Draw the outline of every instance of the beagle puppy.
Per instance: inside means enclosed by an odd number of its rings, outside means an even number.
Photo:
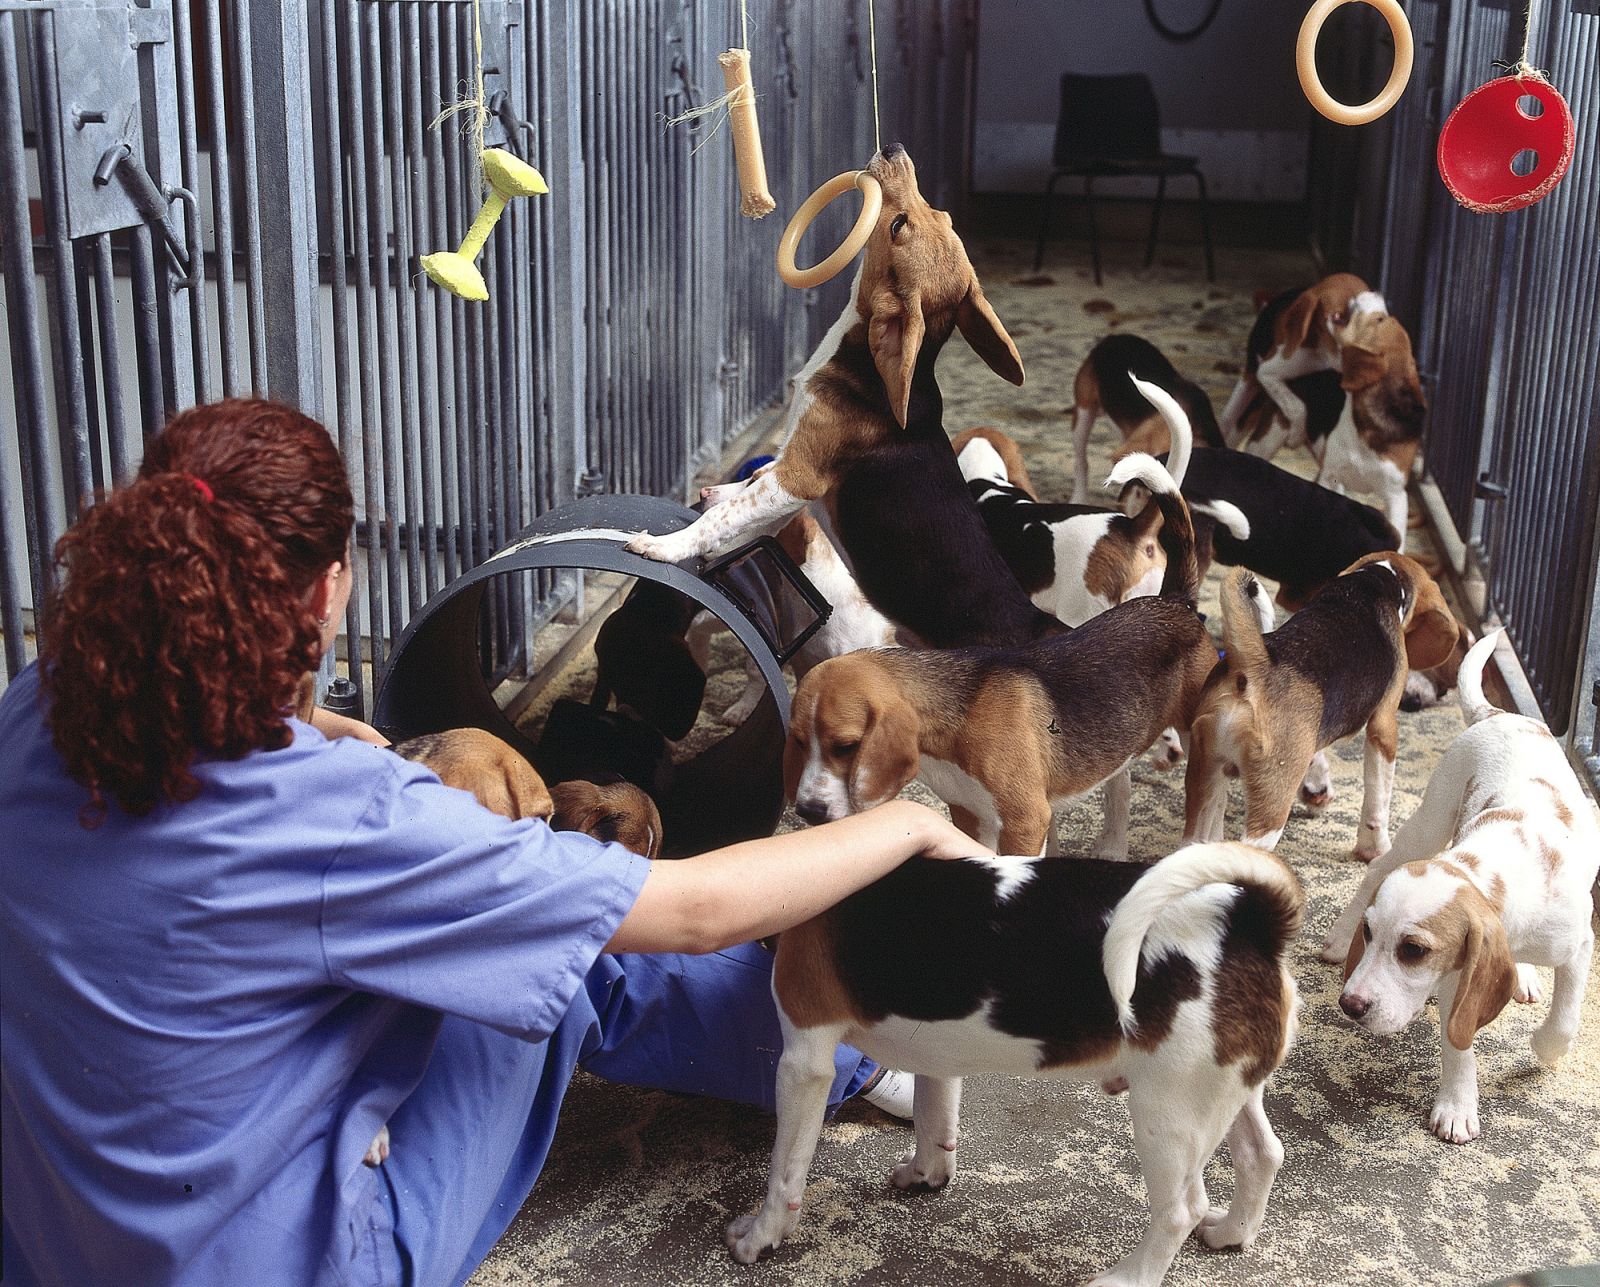
[[[1113,334],[1097,342],[1080,367],[1074,381],[1074,436],[1076,455],[1073,504],[1088,502],[1088,442],[1094,422],[1103,411],[1120,431],[1124,442],[1118,456],[1135,450],[1156,456],[1170,450],[1168,419],[1143,392],[1143,384],[1154,384],[1174,399],[1202,444],[1217,448],[1225,445],[1209,396],[1197,385],[1181,376],[1167,357],[1152,342],[1131,334]],[[1181,472],[1174,470],[1174,475],[1182,482]]]
[[[1498,710],[1482,694],[1481,673],[1500,631],[1493,631],[1471,648],[1459,670],[1459,700],[1467,726],[1437,764],[1417,812],[1399,829],[1391,850],[1372,866],[1323,944],[1324,960],[1345,960],[1341,1009],[1360,1027],[1376,1035],[1400,1032],[1436,994],[1441,1018],[1442,1080],[1428,1121],[1440,1139],[1463,1144],[1481,1133],[1473,1038],[1514,997],[1529,1004],[1541,999],[1533,964],[1555,967],[1551,1009],[1530,1040],[1538,1061],[1552,1067],[1568,1051],[1577,1033],[1594,944],[1592,891],[1600,864],[1600,826],[1560,744],[1540,722]]]
[[[1241,451],[1200,448],[1192,453],[1182,485],[1186,501],[1195,509],[1227,502],[1241,513],[1246,529],[1241,537],[1235,524],[1220,524],[1213,534],[1212,553],[1218,563],[1246,568],[1279,584],[1276,602],[1292,613],[1305,606],[1320,588],[1364,555],[1397,548],[1401,536],[1376,509],[1291,473],[1266,460]],[[1141,513],[1146,493],[1136,484],[1129,484],[1120,499],[1125,513]]]
[[[976,1073],[1098,1082],[1108,1089],[1125,1088],[1151,1216],[1141,1242],[1094,1283],[1157,1287],[1192,1231],[1210,1248],[1250,1248],[1258,1233],[1284,1150],[1262,1108],[1264,1083],[1288,1052],[1296,1025],[1297,991],[1283,955],[1303,916],[1303,893],[1293,874],[1276,858],[1239,844],[1188,847],[1151,866],[1083,860],[916,859],[778,939],[773,981],[784,1041],[778,1072],[778,1119],[769,1181],[763,1204],[726,1227],[733,1259],[747,1264],[784,1242],[797,1223],[824,1114],[836,1046],[846,1040],[886,1065],[915,1072],[915,1144],[888,1177],[899,1190],[938,1191],[956,1170],[961,1078]],[[1228,1209],[1210,1207],[1202,1171],[1224,1137],[1237,1174],[1232,1204]]]
[[[726,498],[685,529],[663,535],[639,534],[627,547],[638,554],[673,563],[699,558],[780,526],[809,502],[870,603],[915,639],[931,647],[1018,642],[1057,632],[1060,624],[1031,604],[988,537],[958,469],[942,424],[942,401],[933,370],[940,350],[957,329],[992,370],[1019,386],[1025,377],[1018,352],[986,298],[948,214],[930,207],[918,190],[914,166],[902,147],[892,144],[866,167],[883,189],[882,212],[868,241],[847,306],[797,377],[787,415],[787,438],[776,461],[746,482],[719,490]]]
[[[1054,843],[1053,809],[1105,783],[1107,790],[1106,823],[1095,852],[1113,858],[1126,857],[1130,783],[1126,767],[1169,726],[1185,729],[1217,652],[1195,607],[1199,581],[1188,511],[1169,475],[1148,456],[1134,455],[1117,464],[1113,484],[1138,476],[1150,487],[1164,516],[1161,534],[1169,558],[1160,596],[1131,599],[1054,638],[1019,645],[945,650],[866,650],[822,663],[801,681],[794,698],[784,759],[785,788],[802,819],[815,824],[864,810],[893,797],[917,777],[946,801],[958,826],[1000,852],[1039,855]]]
[[[1292,395],[1304,404],[1306,409],[1306,445],[1319,463],[1325,454],[1326,442],[1344,411],[1348,396],[1341,386],[1342,377],[1339,369],[1318,371],[1287,381]],[[1262,458],[1275,454],[1268,441],[1270,435],[1277,435],[1279,441],[1287,440],[1288,428],[1284,415],[1266,393],[1258,390],[1240,415],[1234,449]]]
[[[1246,798],[1245,842],[1273,849],[1280,839],[1298,789],[1316,752],[1366,726],[1364,796],[1355,855],[1368,862],[1389,848],[1388,819],[1397,742],[1397,713],[1409,666],[1423,669],[1441,662],[1455,645],[1459,629],[1436,584],[1416,561],[1391,551],[1362,557],[1274,632],[1263,634],[1264,591],[1249,572],[1236,568],[1222,586],[1224,657],[1207,682],[1192,724],[1186,787],[1186,839],[1220,839],[1227,798],[1226,777],[1241,777]]]
[[[1166,557],[1157,538],[1162,519],[1161,511],[1152,505],[1134,518],[1112,509],[1040,502],[1012,481],[1011,472],[1020,455],[1014,442],[995,430],[970,430],[953,440],[958,464],[990,534],[1012,572],[1036,605],[1072,627],[1126,599],[1156,593],[1165,573]],[[1189,457],[1190,429],[1184,410],[1164,389],[1135,377],[1126,377],[1137,396],[1146,396],[1158,407],[1164,435],[1176,444],[1167,468],[1171,478],[1182,486]],[[1243,539],[1249,537],[1249,524],[1235,506],[1223,502],[1214,516]]]
[[[1306,445],[1308,427],[1306,406],[1291,387],[1290,380],[1320,371],[1339,369],[1338,343],[1331,324],[1343,320],[1352,300],[1370,289],[1357,275],[1337,272],[1304,289],[1284,292],[1268,303],[1257,316],[1247,339],[1244,373],[1239,378],[1219,420],[1227,446],[1241,445],[1240,420],[1257,394],[1264,392],[1282,413],[1283,427],[1252,443],[1249,449],[1269,458],[1282,447]]]
[[[525,758],[501,738],[482,729],[468,727],[423,735],[400,742],[391,748],[396,754],[430,768],[445,785],[473,794],[484,807],[511,819],[548,818],[554,809],[551,794],[541,776]]]
[[[1349,398],[1320,456],[1319,483],[1340,492],[1377,493],[1389,524],[1403,535],[1408,517],[1406,485],[1421,443],[1426,404],[1410,340],[1405,328],[1388,313],[1383,297],[1373,291],[1356,295],[1346,314],[1333,319],[1329,328],[1340,347],[1341,386]]]
[[[618,777],[611,781],[602,782],[575,780],[556,784],[550,791],[553,807],[550,823],[552,830],[581,832],[602,841],[618,843],[630,851],[652,859],[660,858],[664,834],[660,815],[654,800],[635,784]]]

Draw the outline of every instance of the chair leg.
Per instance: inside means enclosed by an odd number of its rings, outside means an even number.
[[[1197,168],[1194,172],[1198,187],[1203,244],[1208,281],[1215,281],[1215,274],[1206,182],[1202,173]]]
[[[1166,176],[1159,174],[1157,191],[1151,217],[1144,265],[1147,269],[1151,266],[1157,242],[1159,223],[1163,206]]]
[[[1052,173],[1043,195],[1043,208],[1036,246],[1036,253],[1033,266],[1035,273],[1041,268],[1052,204],[1054,187],[1061,176],[1057,173]]]
[[[1088,213],[1094,281],[1096,285],[1102,284],[1101,260],[1098,240],[1096,214],[1093,191],[1093,176],[1084,176],[1084,192]]]

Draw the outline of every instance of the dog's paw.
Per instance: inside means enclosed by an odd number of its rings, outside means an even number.
[[[1319,959],[1325,962],[1335,964],[1342,964],[1347,957],[1349,950],[1349,943],[1329,936],[1324,941],[1319,951]]]
[[[1315,813],[1324,810],[1331,800],[1331,788],[1325,786],[1319,789],[1315,789],[1308,785],[1303,783],[1299,791],[1299,800],[1307,809]]]
[[[725,1231],[725,1241],[734,1259],[743,1264],[753,1264],[762,1254],[777,1249],[798,1218],[798,1211],[791,1213],[789,1218],[774,1222],[778,1227],[769,1230],[763,1218],[765,1206],[731,1221]]]
[[[1129,1083],[1126,1077],[1121,1075],[1102,1081],[1101,1086],[1104,1093],[1113,1096],[1126,1092],[1129,1088]]]
[[[391,1139],[389,1129],[385,1123],[378,1131],[363,1158],[364,1165],[371,1167],[376,1167],[382,1164],[391,1154]]]
[[[1542,990],[1536,970],[1532,965],[1519,962],[1516,966],[1516,978],[1513,993],[1513,999],[1520,1004],[1538,1004],[1542,999]]]
[[[890,1173],[889,1181],[894,1188],[904,1191],[937,1191],[942,1189],[951,1181],[955,1168],[955,1150],[941,1148],[931,1160],[919,1160],[915,1151],[907,1152]]]
[[[1364,863],[1370,863],[1386,854],[1391,846],[1387,834],[1362,826],[1352,853],[1355,860]]]
[[[1098,840],[1092,851],[1092,856],[1096,859],[1119,862],[1126,862],[1129,858],[1129,844],[1125,837],[1118,840]]]
[[[1476,1098],[1469,1101],[1436,1101],[1430,1114],[1429,1127],[1433,1134],[1445,1141],[1460,1144],[1476,1139],[1480,1134],[1480,1125]]]
[[[1214,1250],[1247,1250],[1255,1240],[1256,1230],[1246,1229],[1244,1220],[1231,1217],[1231,1210],[1213,1206],[1196,1228],[1196,1234],[1205,1245]]]
[[[1554,1068],[1568,1052],[1573,1042],[1573,1035],[1561,1033],[1555,1030],[1547,1022],[1540,1025],[1533,1033],[1530,1042],[1533,1051],[1540,1064],[1547,1068]]]
[[[1150,764],[1159,771],[1165,772],[1175,768],[1184,759],[1184,751],[1176,730],[1168,728],[1147,752],[1147,758]]]
[[[691,541],[683,539],[689,528],[678,532],[658,536],[642,531],[626,544],[625,549],[630,552],[655,561],[670,563],[680,563],[692,557],[696,552]]]

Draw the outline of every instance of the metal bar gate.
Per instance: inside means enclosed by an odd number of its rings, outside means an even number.
[[[1364,194],[1382,208],[1381,233],[1367,260],[1356,265],[1384,288],[1398,316],[1412,328],[1431,402],[1425,461],[1458,531],[1483,569],[1491,609],[1504,621],[1545,718],[1600,785],[1593,703],[1600,695],[1600,607],[1594,574],[1600,551],[1600,377],[1591,358],[1600,343],[1600,156],[1593,123],[1600,115],[1600,12],[1593,0],[1558,0],[1537,6],[1528,55],[1566,96],[1578,125],[1576,152],[1566,177],[1548,198],[1525,210],[1502,216],[1471,214],[1451,201],[1434,169],[1433,152],[1442,120],[1467,91],[1497,74],[1493,59],[1514,60],[1522,42],[1521,17],[1503,0],[1417,0],[1406,7],[1420,36],[1412,86],[1385,126],[1391,159],[1386,191]]]
[[[753,0],[749,38],[777,215],[755,224],[736,215],[729,141],[710,121],[669,128],[666,119],[721,92],[714,54],[739,40],[734,0],[480,0],[489,145],[515,149],[545,173],[551,195],[512,204],[481,257],[490,302],[464,304],[425,283],[417,255],[457,245],[479,200],[478,162],[456,124],[431,125],[475,74],[475,8],[463,0],[0,0],[0,256],[10,363],[0,374],[0,467],[0,625],[9,679],[32,655],[34,615],[48,603],[53,543],[92,496],[138,467],[141,440],[183,406],[252,391],[300,405],[335,431],[357,494],[357,582],[339,652],[365,706],[398,632],[431,593],[499,548],[538,514],[587,489],[681,495],[772,402],[844,304],[848,280],[799,295],[780,286],[771,265],[784,218],[821,179],[863,162],[873,147],[867,1]],[[949,207],[964,194],[976,0],[876,0],[884,138],[910,147],[930,198]],[[527,668],[532,634],[575,599],[576,577],[499,578],[479,641],[486,672],[498,677]],[[817,242],[843,235],[849,214],[835,209],[819,223]]]

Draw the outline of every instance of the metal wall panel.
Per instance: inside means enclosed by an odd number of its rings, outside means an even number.
[[[723,92],[715,55],[740,40],[736,0],[481,0],[489,145],[515,149],[547,176],[550,195],[512,202],[479,259],[492,299],[464,304],[426,283],[416,256],[457,245],[479,204],[481,171],[458,118],[432,125],[475,73],[472,0],[157,0],[132,11],[120,0],[0,0],[0,223],[15,430],[0,432],[0,616],[10,676],[26,661],[30,611],[49,591],[48,549],[87,497],[138,466],[138,439],[193,402],[255,390],[292,401],[329,424],[345,456],[357,499],[356,586],[338,652],[364,706],[396,635],[430,594],[501,547],[535,516],[590,489],[678,496],[769,408],[848,299],[849,276],[801,294],[781,286],[772,264],[785,218],[824,179],[865,162],[874,147],[868,1],[752,0],[748,37],[775,213],[759,223],[739,217],[728,128],[709,118],[669,128],[666,119]],[[883,141],[908,145],[931,200],[957,207],[964,193],[976,0],[876,0]],[[481,628],[481,655],[491,677],[526,669],[531,634],[575,598],[577,577],[544,573],[496,582]],[[74,154],[105,130],[162,193],[160,217],[142,215],[128,198],[96,226],[81,227],[90,178]],[[57,88],[87,66],[106,83],[125,59],[127,119],[75,128],[64,121]],[[802,253],[821,254],[846,232],[856,212],[843,200],[821,218]]]

